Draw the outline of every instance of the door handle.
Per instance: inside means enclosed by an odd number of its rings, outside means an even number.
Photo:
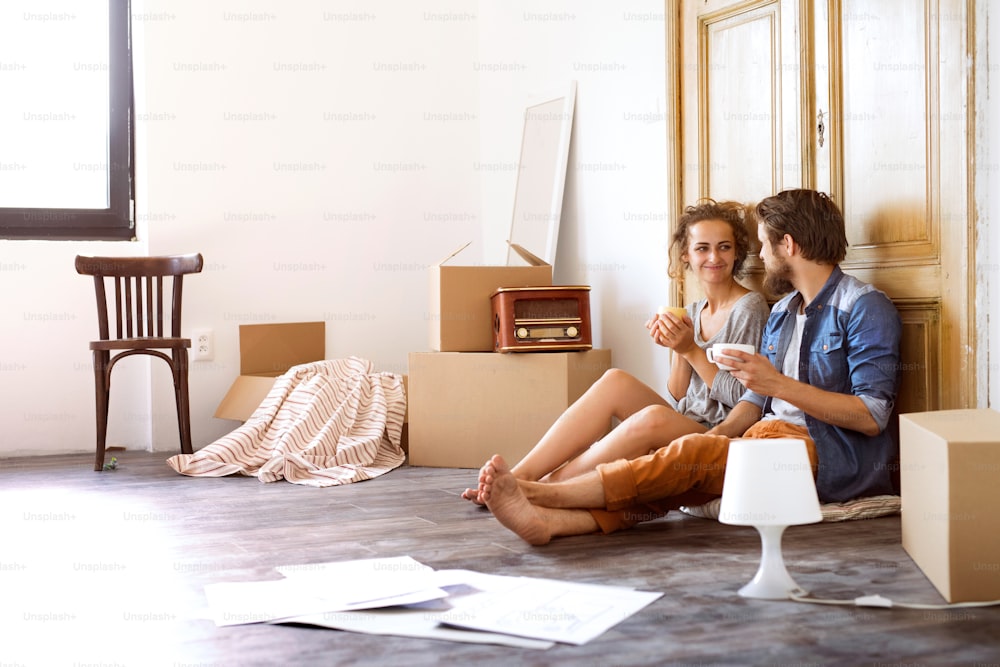
[[[817,117],[817,131],[818,145],[821,149],[824,144],[825,125],[824,120],[824,112],[820,110]]]

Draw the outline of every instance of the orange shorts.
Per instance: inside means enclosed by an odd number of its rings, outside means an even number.
[[[606,509],[590,511],[604,533],[615,532],[659,517],[682,506],[696,506],[721,496],[730,438],[726,436],[703,434],[689,434],[648,455],[631,460],[620,460],[597,467],[605,492]],[[743,438],[799,438],[805,441],[807,451],[815,475],[818,462],[814,443],[805,427],[778,420],[762,420],[750,427]]]

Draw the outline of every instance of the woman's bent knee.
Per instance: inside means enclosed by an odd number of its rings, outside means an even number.
[[[684,418],[669,406],[655,405],[650,405],[634,414],[623,426],[627,427],[631,435],[644,441],[653,441],[668,438],[672,439],[681,434]]]
[[[623,370],[616,368],[612,368],[605,371],[596,383],[609,385],[619,389],[637,384],[639,382],[634,376]]]

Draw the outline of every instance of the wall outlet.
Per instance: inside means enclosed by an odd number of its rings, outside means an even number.
[[[212,330],[206,329],[195,330],[192,339],[192,357],[194,361],[210,361],[214,359],[214,334]]]

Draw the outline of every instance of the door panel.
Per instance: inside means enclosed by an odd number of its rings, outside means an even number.
[[[913,300],[897,303],[903,326],[901,344],[901,379],[898,403],[901,412],[916,412],[933,410],[938,402],[938,373],[940,349],[940,327],[939,304],[934,300],[923,302]]]
[[[682,29],[684,54],[681,69],[682,105],[683,195],[687,204],[703,197],[751,202],[801,180],[799,66],[796,5],[789,1],[741,3],[708,2],[685,2]]]
[[[832,24],[835,43],[839,37],[840,60],[831,67],[840,75],[833,80],[840,92],[839,107],[833,117],[840,120],[836,137],[842,148],[843,168],[839,169],[844,214],[852,220],[848,233],[853,263],[863,264],[870,261],[936,256],[937,243],[929,215],[930,195],[928,172],[927,78],[932,70],[926,47],[927,24],[921,5],[910,0],[880,1],[878,22],[871,19],[870,2],[844,0],[840,13],[842,18]]]
[[[747,53],[763,51],[777,41],[775,12],[757,11],[704,24],[704,38],[700,48],[700,56],[705,64],[700,70],[699,89],[705,93],[700,105],[704,111],[703,125],[713,130],[702,137],[708,144],[700,151],[707,156],[707,162],[699,172],[704,180],[699,186],[703,192],[724,192],[733,197],[770,190],[780,179],[771,146],[780,145],[780,117],[777,92],[780,88],[774,79],[771,59],[767,57],[743,58]],[[735,154],[752,155],[758,168],[748,171],[733,168],[730,158]]]

